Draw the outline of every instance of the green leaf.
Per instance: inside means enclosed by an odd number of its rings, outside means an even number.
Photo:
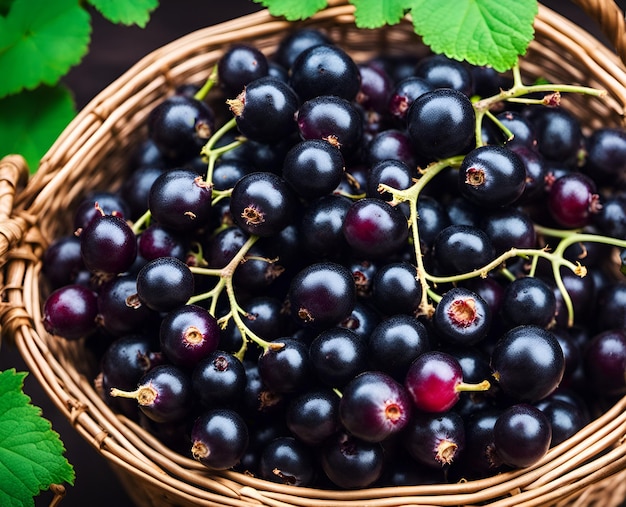
[[[252,0],[256,3],[259,3],[268,8],[269,12],[274,16],[284,16],[287,20],[292,21],[304,19],[310,17],[327,6],[327,0]]]
[[[98,10],[105,18],[114,23],[121,23],[125,25],[131,25],[136,24],[142,28],[146,25],[150,18],[150,14],[159,4],[158,0],[88,0],[88,2]]]
[[[55,87],[40,87],[33,91],[25,91],[21,93],[0,99],[0,157],[12,153],[21,154],[27,161],[32,173],[37,169],[39,161],[68,123],[72,120],[76,113],[73,99],[69,91],[60,84]]]
[[[0,16],[6,16],[14,0],[0,0]]]
[[[17,92],[25,88],[32,89],[41,84],[54,85],[73,65],[78,64],[87,51],[91,31],[89,12],[80,6],[79,0],[14,0],[6,17],[0,17],[0,93],[0,97]]]
[[[533,22],[538,10],[538,0],[413,0],[412,18],[416,32],[423,37],[424,43],[437,53],[442,53],[453,59],[465,60],[474,65],[489,65],[498,71],[504,71],[513,67],[519,56],[525,54],[528,45],[534,36]]]
[[[357,26],[361,28],[377,28],[386,25],[393,25],[398,23],[406,13],[413,5],[413,0],[379,0],[375,1],[369,0],[350,0],[355,7],[355,21]]]
[[[65,449],[57,433],[52,430],[50,422],[42,417],[40,409],[32,405],[28,396],[23,393],[23,384],[26,373],[18,373],[13,369],[0,372],[0,505],[7,507],[35,506],[33,498],[52,484],[74,483],[75,475],[74,469],[63,456]]]

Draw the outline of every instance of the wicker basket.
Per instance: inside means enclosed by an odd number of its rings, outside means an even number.
[[[77,116],[42,160],[39,170],[22,190],[27,174],[20,157],[7,157],[0,162],[0,262],[3,299],[0,308],[1,333],[18,347],[30,370],[76,430],[107,459],[138,506],[190,506],[194,505],[269,506],[458,506],[489,505],[493,507],[518,506],[618,506],[626,497],[626,397],[574,436],[551,450],[541,461],[527,469],[505,473],[486,479],[455,484],[342,491],[329,491],[280,485],[232,472],[212,473],[195,461],[171,451],[135,423],[111,411],[94,390],[93,381],[77,369],[82,359],[80,344],[57,339],[47,334],[41,323],[40,271],[42,254],[50,240],[71,230],[71,210],[87,189],[116,187],[123,178],[131,148],[145,135],[144,120],[150,108],[182,82],[202,83],[226,46],[233,41],[250,41],[270,55],[285,31],[296,26],[274,18],[263,11],[190,34],[148,55],[101,93]],[[626,105],[626,68],[619,57],[582,29],[542,5],[535,23],[536,37],[521,65],[524,78],[545,77],[556,82],[579,83],[608,90],[607,99],[568,98],[569,106],[588,127],[623,124]],[[337,0],[332,7],[302,24],[323,28],[358,60],[385,50],[391,52],[424,51],[407,20],[394,28],[367,31],[355,29],[352,6]],[[611,0],[578,0],[590,17],[597,20],[622,58],[626,57],[626,32],[622,13]]]

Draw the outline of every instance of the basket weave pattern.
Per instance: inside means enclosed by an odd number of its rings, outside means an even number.
[[[148,55],[94,99],[67,128],[41,162],[39,170],[26,185],[27,171],[19,157],[7,157],[0,162],[0,273],[3,297],[0,307],[1,335],[12,340],[41,384],[75,429],[110,462],[138,506],[190,506],[194,505],[271,506],[466,506],[618,506],[626,496],[626,397],[570,439],[554,448],[534,466],[481,480],[455,484],[342,491],[329,491],[280,485],[232,472],[210,473],[202,464],[173,452],[133,422],[109,410],[94,388],[92,378],[76,366],[85,363],[80,344],[57,339],[47,334],[41,323],[40,271],[43,252],[53,238],[71,231],[73,209],[86,190],[115,188],[122,182],[133,146],[145,136],[144,121],[150,109],[182,83],[202,83],[227,46],[234,42],[251,42],[270,55],[280,39],[294,24],[274,19],[264,11],[192,33]],[[522,75],[527,81],[542,76],[552,81],[604,88],[609,93],[605,100],[579,96],[564,99],[566,106],[579,116],[585,126],[623,125],[626,106],[626,68],[620,58],[583,30],[543,6],[535,22],[536,38],[521,63]],[[351,6],[342,1],[298,26],[311,25],[325,30],[359,61],[383,52],[424,52],[408,21],[389,29],[356,30]],[[618,54],[626,58],[626,41],[623,15],[611,1],[587,0],[579,4],[601,25]]]

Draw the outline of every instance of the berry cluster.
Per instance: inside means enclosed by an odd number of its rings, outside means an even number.
[[[626,283],[620,279],[626,244],[626,132],[615,127],[587,131],[559,102],[561,93],[603,94],[599,91],[571,85],[524,85],[517,67],[509,77],[434,55],[417,60],[384,55],[359,63],[319,30],[301,30],[284,37],[272,58],[244,43],[227,48],[203,88],[184,86],[158,104],[147,118],[148,137],[129,163],[129,175],[118,190],[93,192],[75,209],[75,233],[55,240],[46,251],[43,266],[51,290],[42,310],[46,330],[68,340],[84,339],[85,346],[98,354],[97,387],[111,407],[140,422],[174,448],[215,470],[234,469],[284,484],[349,489],[473,479],[537,463],[548,450],[581,429],[611,398],[626,394]]]

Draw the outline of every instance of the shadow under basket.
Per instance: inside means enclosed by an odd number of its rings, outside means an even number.
[[[93,378],[82,369],[86,359],[81,340],[71,342],[49,335],[42,326],[42,302],[46,295],[40,280],[43,252],[52,239],[72,231],[72,211],[86,191],[118,188],[128,170],[130,152],[146,135],[144,124],[149,110],[182,83],[202,84],[226,48],[233,42],[252,43],[270,56],[286,32],[306,25],[324,30],[359,62],[381,53],[420,55],[427,52],[407,19],[397,26],[365,31],[355,28],[352,6],[335,0],[328,9],[311,19],[293,24],[272,17],[264,11],[194,32],[149,54],[97,96],[66,129],[42,160],[38,171],[28,180],[22,158],[10,155],[0,162],[0,237],[3,295],[0,317],[2,336],[15,344],[38,381],[75,428],[109,462],[138,506],[288,506],[478,506],[618,506],[626,497],[626,397],[618,401],[602,415],[566,441],[551,449],[545,457],[529,468],[504,473],[485,479],[451,484],[335,491],[280,485],[235,472],[211,472],[200,463],[172,451],[130,419],[113,412],[95,391]],[[579,84],[607,90],[606,98],[582,96],[563,97],[565,106],[577,115],[585,127],[623,126],[626,103],[626,68],[617,54],[576,25],[541,5],[535,22],[536,36],[520,65],[525,83],[540,78],[557,83]],[[612,2],[581,1],[577,2],[599,23],[618,52],[623,52],[625,33],[623,15]]]

